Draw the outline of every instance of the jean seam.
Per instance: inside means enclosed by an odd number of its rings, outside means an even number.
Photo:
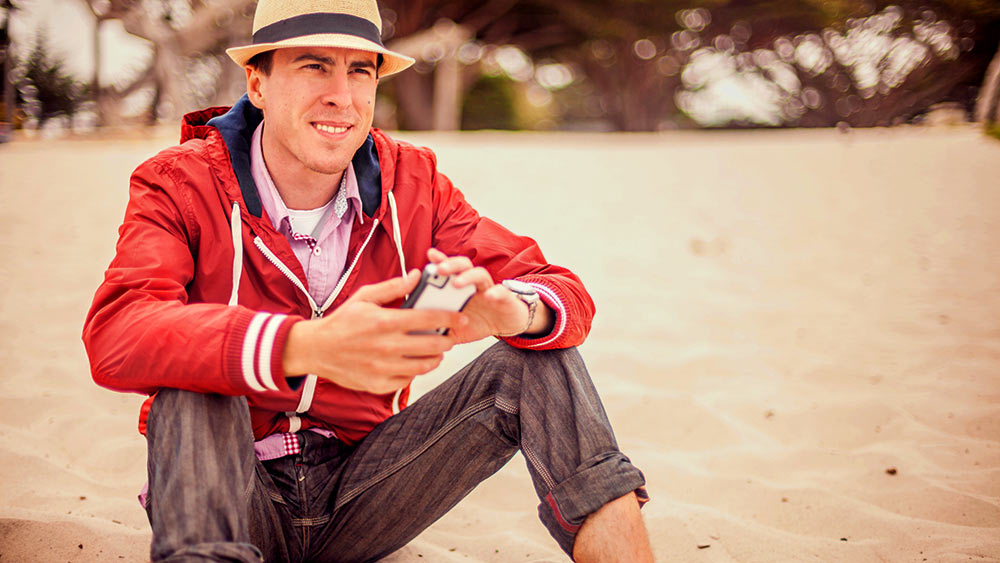
[[[496,396],[479,401],[470,406],[450,420],[429,438],[418,448],[405,457],[373,476],[342,496],[334,506],[333,513],[352,500],[379,482],[387,478],[416,459],[442,438],[457,427],[461,423],[482,411],[487,409],[496,404]]]
[[[522,443],[521,445],[521,449],[527,459],[542,478],[549,490],[553,490],[556,486],[556,482],[547,469],[541,462],[532,450]]]

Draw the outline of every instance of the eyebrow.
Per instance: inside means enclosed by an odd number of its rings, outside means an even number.
[[[295,63],[308,60],[323,63],[329,65],[334,65],[335,61],[331,58],[309,53],[301,54],[292,61]]]
[[[364,59],[362,60],[353,61],[349,64],[350,68],[365,68],[376,69],[376,64],[372,61]]]
[[[329,57],[319,55],[310,53],[305,53],[293,59],[293,63],[297,63],[301,61],[312,61],[334,66],[336,64],[335,60]],[[376,66],[374,62],[369,60],[356,60],[349,63],[349,68],[365,68],[376,69]]]

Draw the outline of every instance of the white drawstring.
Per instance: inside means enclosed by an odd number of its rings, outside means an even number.
[[[396,203],[393,193],[391,191],[387,194],[389,205],[392,224],[393,237],[399,258],[402,275],[406,276],[407,270],[403,250]],[[392,411],[394,415],[400,411],[400,400],[403,389],[398,389],[395,394],[392,401]],[[406,298],[410,297],[407,293]]]
[[[235,306],[238,302],[238,292],[243,263],[242,227],[239,204],[234,202],[231,217],[231,223],[232,239],[234,252],[232,289],[230,299],[228,305]]]
[[[393,193],[391,191],[387,194],[389,204],[392,223],[393,236],[400,263],[401,270],[401,274],[405,276],[407,272],[401,239],[396,203]]]
[[[400,411],[400,399],[403,388],[401,388],[396,391],[392,403],[392,413],[397,415]]]

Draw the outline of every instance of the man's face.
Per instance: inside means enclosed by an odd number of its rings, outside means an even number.
[[[330,180],[336,181],[366,138],[372,124],[377,83],[376,54],[364,51],[325,47],[277,48],[269,76],[248,66],[248,92],[252,103],[263,111],[265,120],[263,144],[265,158],[272,175],[309,181],[322,181],[321,176],[335,175]]]

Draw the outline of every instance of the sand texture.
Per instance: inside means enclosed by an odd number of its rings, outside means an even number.
[[[643,510],[658,560],[703,562],[838,561],[999,561],[1000,552],[1000,144],[971,129],[907,129],[839,132],[833,130],[636,135],[470,134],[402,136],[437,149],[440,167],[482,213],[538,240],[550,261],[572,267],[584,280],[599,307],[591,336],[582,349],[624,450],[645,473],[653,500]],[[175,131],[159,131],[144,139],[25,141],[0,146],[0,371],[0,562],[143,561],[148,557],[149,525],[134,496],[145,480],[145,445],[135,426],[141,396],[112,393],[93,384],[79,335],[89,302],[111,258],[127,195],[128,174],[139,162],[175,140]],[[388,561],[566,561],[535,516],[536,500],[520,455],[451,512]],[[415,391],[424,392],[477,354],[486,343],[455,349],[440,369],[419,380]]]

